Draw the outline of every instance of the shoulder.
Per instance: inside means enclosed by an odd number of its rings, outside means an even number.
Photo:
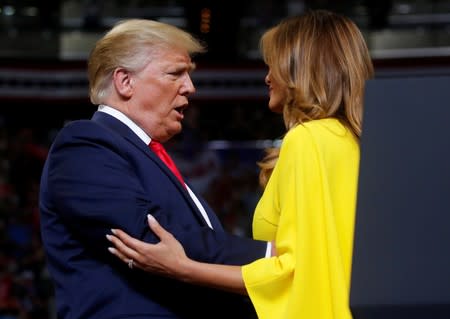
[[[326,119],[315,120],[300,124],[295,127],[288,132],[283,140],[283,144],[293,144],[295,140],[297,142],[294,144],[301,143],[311,143],[329,140],[347,139],[354,140],[354,137],[350,130],[337,119],[333,118],[328,118]]]
[[[91,120],[76,120],[67,123],[61,128],[55,137],[52,144],[51,152],[58,150],[65,149],[65,151],[75,151],[85,147],[91,148],[95,145],[102,145],[113,149],[118,139],[113,137],[111,133],[106,128]]]
[[[80,138],[92,136],[94,132],[96,136],[108,135],[104,127],[95,122],[91,120],[76,120],[67,123],[61,128],[56,137],[56,140],[71,138]]]
[[[297,154],[303,156],[314,153],[339,154],[345,154],[349,152],[358,152],[359,148],[359,144],[353,133],[344,125],[339,120],[332,118],[326,119],[316,120],[301,124],[290,130],[283,139],[280,154],[280,158],[283,153],[289,153],[291,156]]]
[[[101,129],[100,125],[94,121],[86,119],[82,119],[84,120],[76,120],[68,122],[64,125],[60,131],[62,134],[66,134],[78,132],[82,132],[86,130],[96,130]]]
[[[348,133],[349,130],[337,119],[333,118],[325,118],[327,119],[314,120],[300,124],[298,125],[289,132],[293,135],[311,135],[315,136],[326,135],[336,135],[340,136]]]

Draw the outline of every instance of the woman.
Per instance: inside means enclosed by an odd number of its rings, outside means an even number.
[[[373,66],[363,37],[355,24],[347,18],[327,11],[319,10],[309,12],[301,16],[287,18],[263,35],[261,41],[262,54],[269,70],[265,80],[270,92],[269,108],[275,112],[282,112],[286,130],[280,149],[271,149],[262,162],[260,180],[265,188],[254,214],[253,235],[255,239],[273,241],[276,246],[276,256],[261,259],[243,266],[229,266],[201,263],[188,258],[175,238],[168,233],[150,215],[148,224],[161,239],[160,243],[152,245],[135,240],[119,230],[114,230],[115,236],[108,236],[115,246],[111,251],[124,261],[134,260],[139,268],[185,281],[249,295],[260,318],[352,318],[349,306],[349,294],[359,158],[359,145],[363,108],[364,82],[373,76]]]

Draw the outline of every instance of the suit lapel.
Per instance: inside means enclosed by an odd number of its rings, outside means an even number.
[[[92,120],[108,129],[114,133],[119,135],[118,138],[124,138],[141,151],[154,162],[156,163],[161,170],[163,170],[182,194],[193,210],[204,224],[206,226],[206,222],[200,212],[185,188],[181,185],[179,181],[166,165],[161,161],[157,155],[152,152],[149,148],[130,128],[120,121],[107,113],[96,111],[93,116]],[[206,211],[209,210],[205,207]]]

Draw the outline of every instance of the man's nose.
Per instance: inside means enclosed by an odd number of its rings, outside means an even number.
[[[191,94],[195,93],[196,89],[190,76],[191,75],[186,75],[182,88],[182,94]]]

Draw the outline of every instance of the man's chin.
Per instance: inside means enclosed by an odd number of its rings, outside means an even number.
[[[169,139],[182,132],[183,127],[181,123],[178,123],[178,125],[174,125],[172,129],[168,132],[170,136],[170,138]]]

